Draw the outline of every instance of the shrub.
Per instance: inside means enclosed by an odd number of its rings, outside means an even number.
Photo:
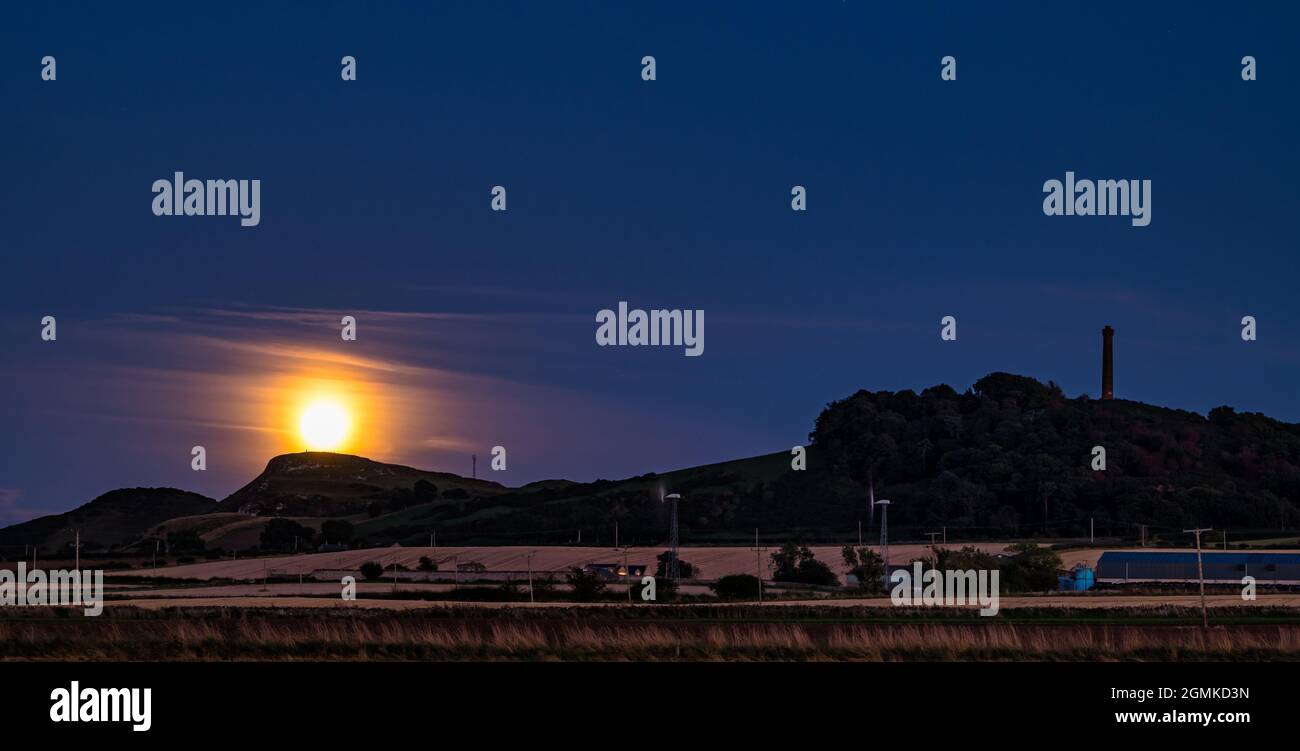
[[[786,543],[780,550],[772,554],[772,559],[774,570],[773,580],[818,585],[835,585],[839,583],[837,575],[825,564],[816,560],[814,555],[806,545],[798,545],[794,543]]]
[[[360,566],[360,571],[364,578],[371,580],[375,580],[381,578],[383,574],[383,567],[377,562],[371,561],[367,561]]]
[[[665,551],[657,556],[657,566],[655,575],[657,579],[667,579],[667,569],[669,564],[673,559],[674,555],[672,551]],[[697,572],[694,566],[685,560],[678,558],[678,570],[679,578],[686,579],[694,578]]]
[[[1060,556],[1052,550],[1029,543],[1017,543],[1007,549],[1015,556],[1003,564],[1001,586],[1008,591],[1053,591],[1058,585],[1057,570],[1063,565]]]
[[[598,599],[604,592],[606,588],[606,582],[595,573],[579,567],[574,567],[566,574],[566,579],[571,588],[574,598],[579,601],[590,601]]]
[[[264,549],[292,550],[296,544],[304,546],[314,537],[314,530],[288,518],[277,517],[270,520],[261,533],[260,546]]]
[[[321,538],[325,543],[346,544],[352,541],[354,534],[354,529],[352,524],[346,520],[334,519],[327,519],[321,525]]]
[[[438,491],[437,486],[427,480],[420,479],[415,483],[413,489],[416,499],[421,502],[427,502],[437,499],[438,495]]]
[[[850,573],[857,579],[857,587],[864,592],[883,592],[885,588],[885,569],[884,562],[880,555],[873,550],[865,547],[857,548],[847,545],[842,548],[843,560]]]
[[[725,599],[758,599],[760,582],[756,576],[745,574],[732,574],[720,578],[709,586],[718,597]]]

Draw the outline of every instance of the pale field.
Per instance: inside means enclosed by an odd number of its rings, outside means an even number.
[[[462,565],[471,562],[482,563],[488,571],[525,571],[528,567],[528,554],[533,553],[532,568],[534,572],[561,574],[571,568],[593,563],[622,563],[625,551],[611,548],[554,546],[542,547],[514,546],[473,547],[440,547],[394,547],[284,556],[212,561],[177,566],[111,572],[114,577],[150,577],[192,579],[260,580],[272,570],[290,575],[307,574],[318,569],[357,569],[365,562],[374,561],[386,566],[396,563],[415,570],[421,557],[431,557],[445,571],[451,571],[455,559]],[[698,568],[697,578],[712,580],[730,574],[755,574],[760,557],[749,547],[683,547],[680,558]],[[923,544],[890,545],[890,561],[897,563],[928,555],[931,547]],[[809,546],[817,559],[828,564],[841,576],[845,573],[840,546]],[[657,556],[664,551],[663,547],[626,549],[626,561],[632,565],[647,565],[653,571]],[[974,543],[974,547],[993,553],[1004,552],[1006,543]],[[773,547],[769,547],[760,554],[765,577]]]
[[[277,608],[356,608],[402,610],[432,608],[573,608],[627,607],[625,602],[615,601],[590,603],[556,602],[526,603],[396,600],[365,600],[344,601],[339,597],[298,597],[269,595],[265,596],[206,596],[190,589],[191,595],[178,598],[156,598],[145,597],[107,601],[105,607],[132,606],[150,609],[188,607]],[[1092,609],[1168,606],[1200,607],[1198,595],[1054,595],[1002,597],[999,602],[1000,609],[1032,607],[1064,607]],[[1217,595],[1207,595],[1206,602],[1209,607],[1300,607],[1300,594],[1261,594],[1255,601],[1245,601],[1238,595]],[[894,607],[889,597],[801,600],[767,600],[766,605],[796,607],[814,604],[821,607]],[[753,606],[754,601],[709,603],[710,606]],[[692,604],[638,605],[639,607],[692,608]]]

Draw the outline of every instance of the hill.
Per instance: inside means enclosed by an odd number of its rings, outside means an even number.
[[[343,516],[376,510],[389,511],[439,498],[464,498],[504,493],[507,489],[498,483],[461,477],[450,473],[423,471],[400,465],[382,463],[357,456],[325,452],[304,452],[273,457],[260,475],[218,504],[217,511],[259,515],[304,516]]]
[[[993,373],[962,395],[943,385],[920,392],[860,392],[829,405],[819,417],[811,436],[829,479],[843,498],[861,500],[868,481],[894,501],[889,522],[916,528],[961,527],[966,536],[1086,535],[1093,519],[1098,533],[1137,537],[1139,524],[1182,539],[1181,529],[1194,525],[1241,531],[1252,529],[1296,529],[1300,522],[1300,426],[1221,406],[1204,415],[1124,400],[1068,399],[1055,384],[1004,373]],[[1106,450],[1106,471],[1092,471],[1094,446]]]
[[[75,530],[80,531],[83,550],[94,550],[125,546],[139,539],[146,529],[165,520],[180,516],[208,513],[215,509],[216,503],[213,499],[194,493],[171,488],[129,488],[108,492],[69,512],[42,517],[0,529],[0,545],[10,548],[35,544],[45,551],[67,551],[74,540]]]

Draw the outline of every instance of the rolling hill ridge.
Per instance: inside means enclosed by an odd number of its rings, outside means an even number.
[[[1135,538],[1143,526],[1150,536],[1174,535],[1191,524],[1239,531],[1300,529],[1300,426],[1221,406],[1203,415],[1130,401],[1066,397],[1056,385],[1006,373],[992,373],[962,394],[943,384],[918,392],[861,391],[825,406],[809,435],[807,469],[792,470],[789,450],[666,473],[591,482],[550,480],[513,488],[493,482],[381,463],[357,456],[317,452],[276,456],[258,477],[220,502],[169,488],[113,491],[74,511],[0,529],[0,543],[66,547],[73,521],[83,525],[83,537],[108,548],[191,528],[211,547],[257,548],[269,519],[282,516],[317,532],[329,518],[348,522],[354,545],[425,544],[435,531],[442,543],[459,545],[612,543],[615,525],[626,544],[662,544],[667,533],[666,491],[683,495],[679,516],[683,542],[722,544],[752,541],[755,529],[810,541],[847,539],[870,514],[869,497],[891,498],[890,528],[901,537],[947,527],[965,540],[1087,535],[1094,524],[1097,534]],[[1105,450],[1106,469],[1092,468],[1098,447]]]

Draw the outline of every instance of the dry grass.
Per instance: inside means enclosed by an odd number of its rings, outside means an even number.
[[[0,659],[175,660],[637,660],[848,660],[871,661],[922,660],[1300,660],[1300,625],[1255,625],[1202,629],[1192,626],[971,623],[878,624],[627,622],[587,622],[567,619],[531,620],[526,618],[468,619],[402,618],[383,613],[326,619],[244,614],[213,618],[43,619],[24,618],[0,622]]]

